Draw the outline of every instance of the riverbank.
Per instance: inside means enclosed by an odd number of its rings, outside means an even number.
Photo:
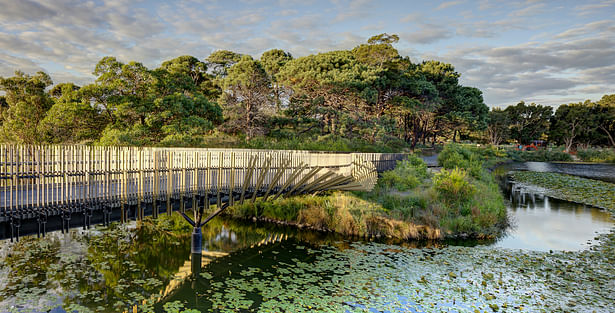
[[[457,145],[448,145],[441,153],[438,159],[443,168],[439,173],[433,173],[427,170],[427,166],[424,161],[411,154],[408,160],[400,162],[394,170],[383,173],[374,190],[367,192],[337,192],[325,194],[321,196],[303,196],[264,202],[246,203],[229,208],[225,214],[236,218],[260,220],[336,233],[344,235],[369,238],[389,237],[403,240],[466,239],[490,239],[499,236],[508,225],[505,203],[494,177],[486,168],[492,162],[490,156],[495,156],[496,151],[492,149],[471,149]]]

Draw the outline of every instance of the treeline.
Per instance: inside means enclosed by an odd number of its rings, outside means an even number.
[[[496,145],[508,142],[515,142],[523,144],[528,144],[535,140],[547,140],[551,143],[564,146],[566,152],[577,149],[586,148],[593,146],[615,147],[615,94],[603,96],[598,102],[587,101],[578,103],[562,104],[554,111],[552,107],[539,105],[533,103],[528,105],[522,102],[504,109],[492,109],[489,113],[489,121],[487,131],[487,137],[490,144]]]
[[[267,51],[258,59],[227,50],[216,51],[203,60],[190,56],[183,56],[163,62],[159,68],[150,69],[137,62],[123,63],[113,57],[105,57],[94,67],[95,82],[84,87],[69,83],[53,85],[49,76],[42,72],[32,75],[16,72],[14,77],[0,78],[1,104],[0,138],[1,142],[30,144],[51,143],[77,143],[113,145],[207,146],[212,138],[226,136],[254,142],[292,141],[308,142],[328,139],[385,145],[396,149],[414,148],[417,143],[430,144],[442,139],[458,140],[461,135],[486,129],[489,111],[479,89],[459,85],[459,75],[452,65],[436,61],[426,61],[416,64],[399,54],[393,46],[399,39],[397,35],[380,34],[351,50],[332,51],[293,59],[290,53],[276,49]]]

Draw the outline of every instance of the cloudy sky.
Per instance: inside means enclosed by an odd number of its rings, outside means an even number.
[[[137,60],[150,67],[157,67],[162,61],[181,55],[192,55],[203,59],[216,49],[227,49],[257,57],[267,49],[278,48],[290,51],[295,57],[336,49],[349,49],[380,33],[399,34],[401,39],[396,46],[402,55],[410,56],[413,62],[436,59],[452,63],[462,75],[462,84],[483,89],[486,103],[491,106],[504,106],[522,101],[553,105],[590,99],[597,100],[604,94],[615,93],[615,0],[580,1],[500,0],[407,1],[363,0],[286,0],[156,1],[110,0],[79,1],[67,0],[0,0],[0,76],[8,76],[18,69],[28,72],[43,70],[51,74],[55,83],[71,81],[83,84],[93,81],[92,70],[102,56],[113,55],[124,61]]]

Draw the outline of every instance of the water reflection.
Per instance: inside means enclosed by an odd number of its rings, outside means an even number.
[[[508,211],[514,226],[509,230],[508,235],[494,244],[499,247],[540,251],[559,250],[575,251],[587,248],[593,241],[597,233],[607,233],[613,225],[613,221],[609,213],[599,209],[566,201],[557,200],[541,194],[539,190],[530,189],[526,186],[516,185],[509,182],[509,206]]]

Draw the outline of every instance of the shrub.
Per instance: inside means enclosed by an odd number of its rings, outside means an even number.
[[[379,185],[389,187],[393,187],[400,191],[406,191],[417,187],[425,179],[429,177],[429,174],[427,170],[427,166],[422,159],[414,155],[410,155],[407,160],[398,161],[395,169],[384,172],[379,180]]]
[[[579,149],[577,152],[577,156],[582,160],[588,162],[600,162],[615,163],[615,149],[593,149]]]
[[[502,153],[491,147],[484,148],[469,146],[463,146],[456,144],[450,144],[445,147],[438,157],[439,164],[446,169],[462,168],[467,170],[472,177],[479,179],[481,178],[485,161],[494,160],[502,156]]]
[[[440,197],[441,197],[448,203],[464,203],[470,200],[473,195],[476,191],[476,188],[467,180],[467,173],[464,169],[456,168],[450,171],[444,169],[434,177],[434,187]]]

